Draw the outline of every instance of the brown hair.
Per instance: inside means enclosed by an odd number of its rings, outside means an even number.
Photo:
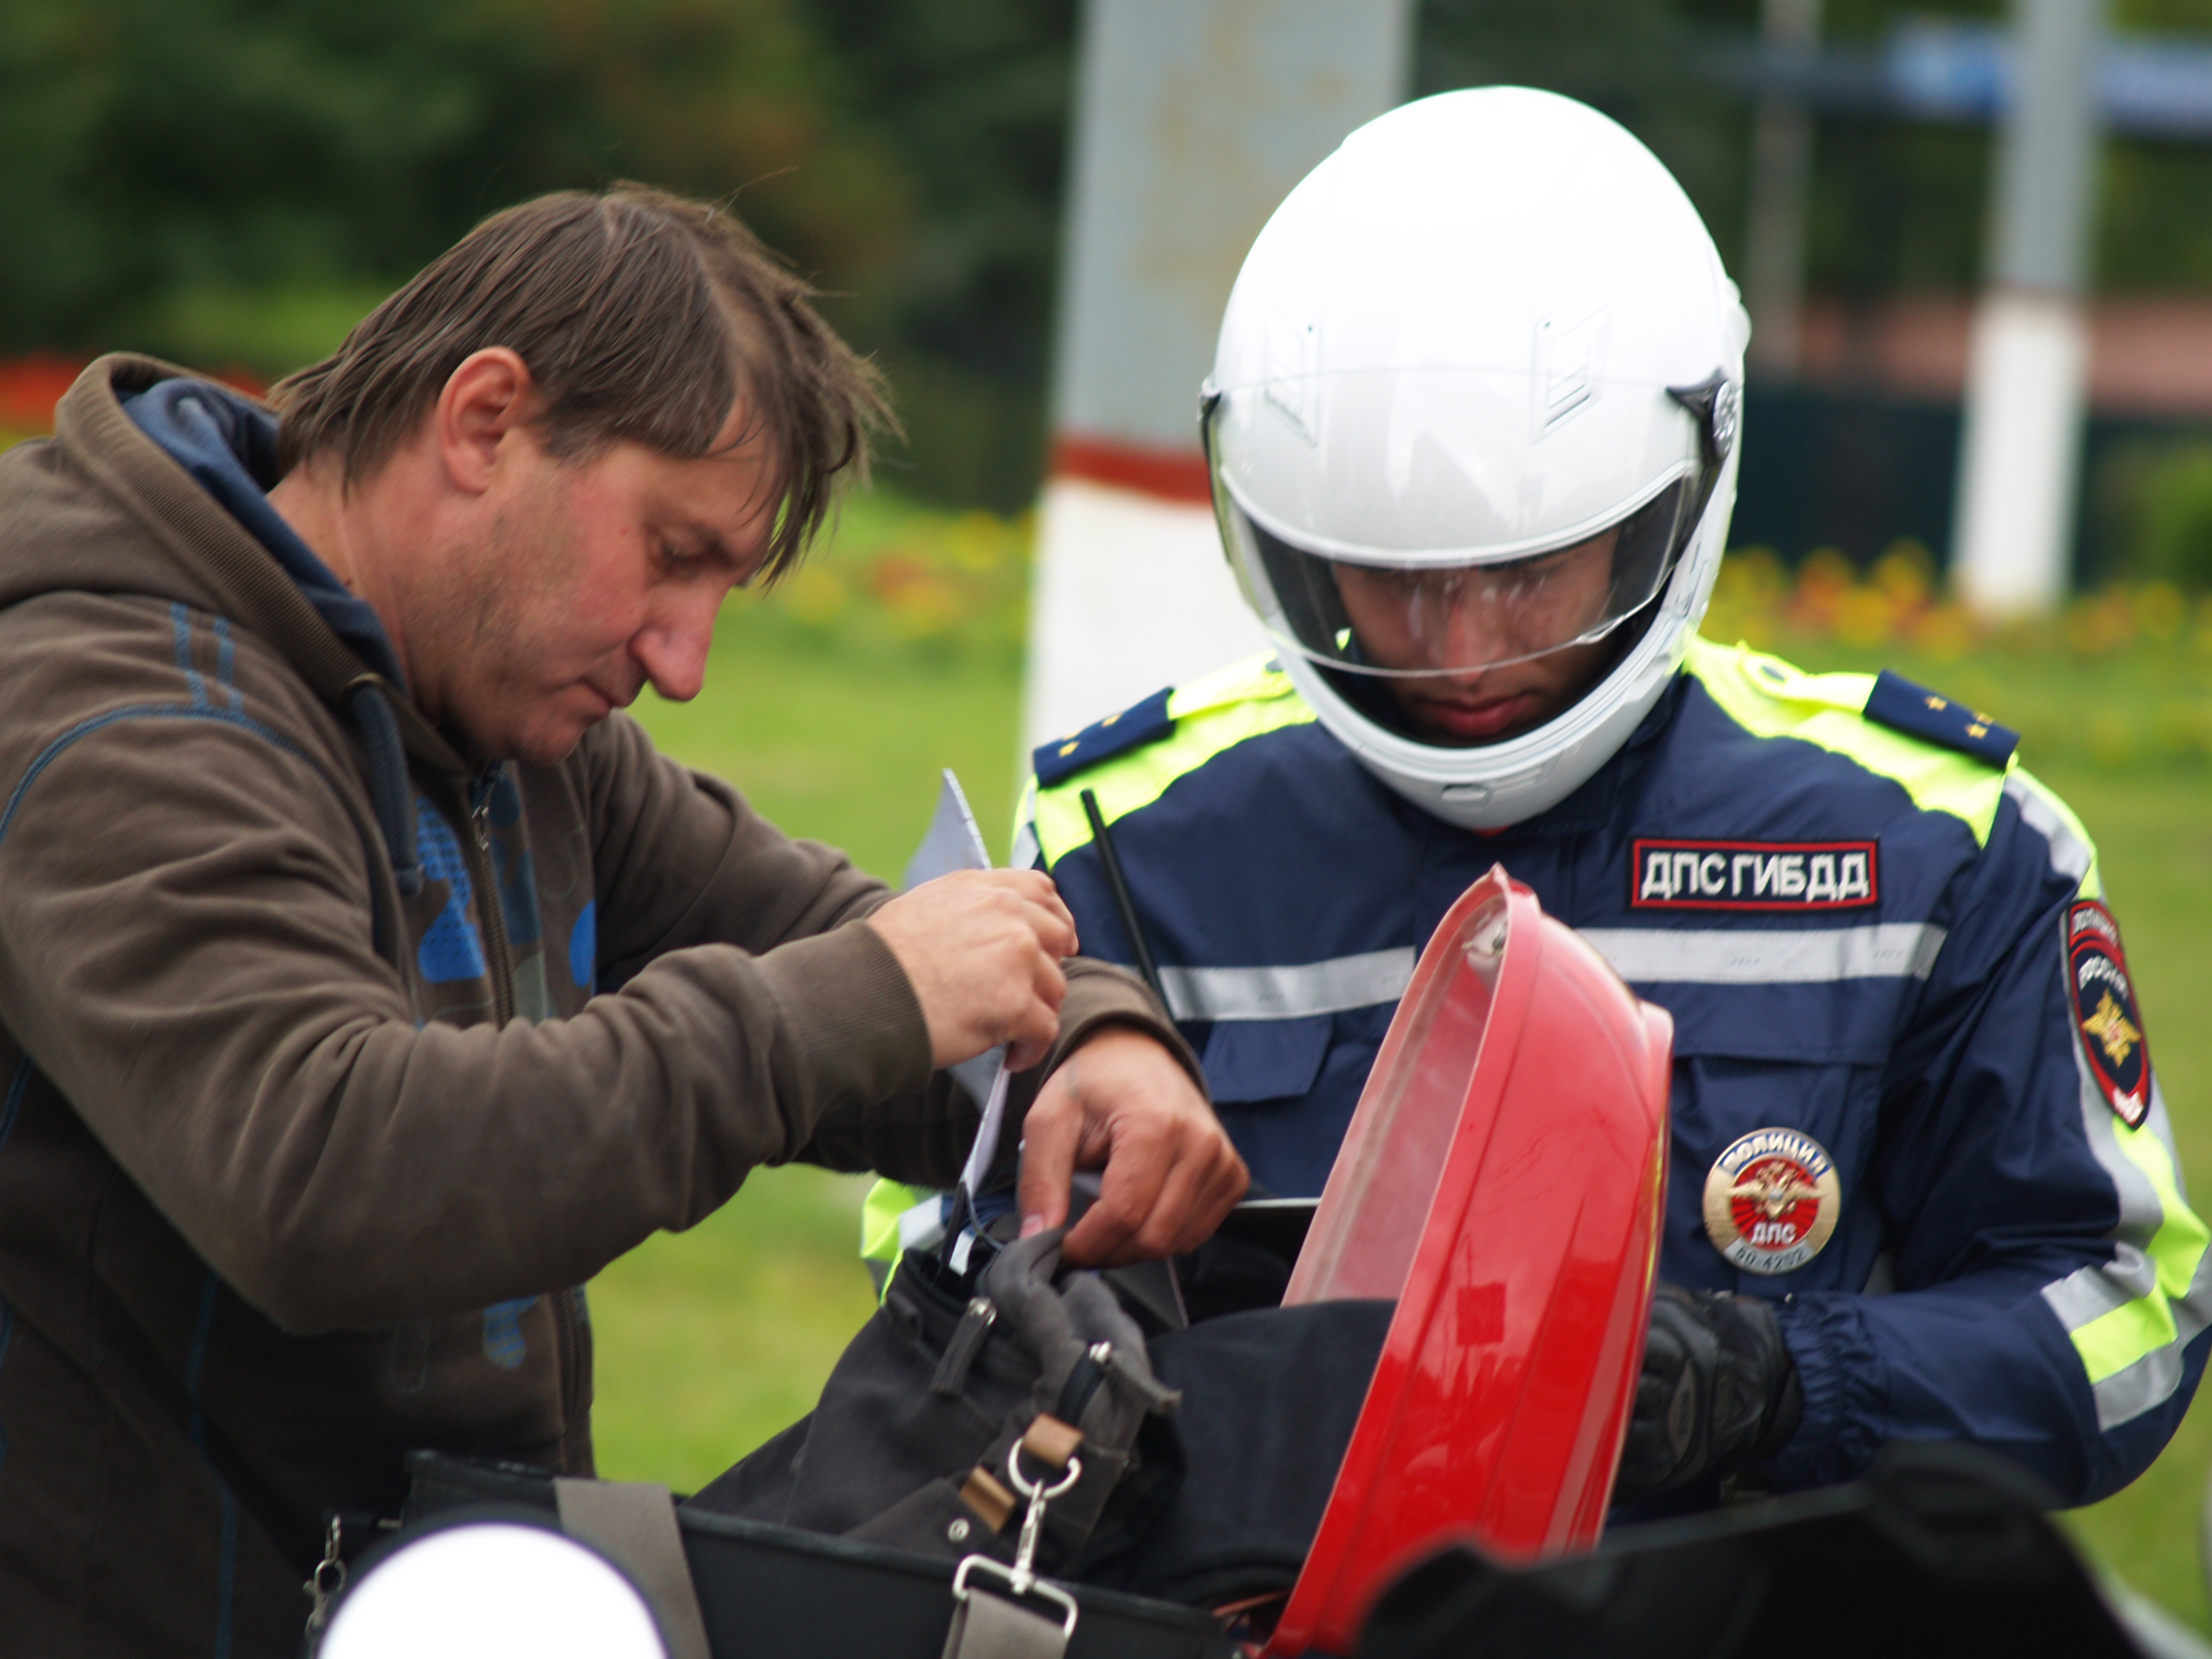
[[[461,362],[478,349],[504,345],[523,358],[545,404],[534,426],[548,453],[561,459],[585,459],[623,439],[682,459],[706,454],[742,398],[754,433],[764,435],[777,456],[778,513],[763,576],[771,579],[793,564],[829,513],[836,474],[866,477],[871,434],[894,426],[879,370],[852,351],[812,309],[815,291],[725,209],[625,182],[600,195],[563,191],[494,214],[356,325],[334,356],[281,380],[270,395],[282,418],[276,453],[280,469],[329,452],[338,457],[348,487],[374,471],[422,418]]]

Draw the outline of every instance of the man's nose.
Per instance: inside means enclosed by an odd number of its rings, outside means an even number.
[[[657,693],[672,702],[686,702],[697,696],[703,685],[706,664],[720,605],[721,593],[689,593],[670,599],[633,639],[633,653]]]
[[[1474,670],[1513,656],[1515,623],[1495,583],[1472,573],[1442,585],[1431,599],[1434,610],[1431,625],[1439,667]]]

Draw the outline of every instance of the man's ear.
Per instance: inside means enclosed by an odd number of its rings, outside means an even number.
[[[470,494],[480,494],[492,486],[502,445],[526,425],[537,409],[538,399],[528,368],[518,354],[506,347],[491,347],[473,353],[455,369],[442,389],[432,415],[433,434],[443,467],[453,485]]]

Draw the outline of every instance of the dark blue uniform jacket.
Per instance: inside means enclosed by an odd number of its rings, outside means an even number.
[[[1674,1018],[1673,1147],[1661,1273],[1675,1282],[1775,1298],[1805,1392],[1803,1425],[1768,1476],[1781,1487],[1848,1479],[1890,1437],[1966,1438],[2008,1452],[2071,1504],[2108,1494],[2145,1468],[2177,1426],[2204,1361],[2212,1297],[2206,1229],[2187,1206],[2117,931],[2101,904],[2094,849],[2068,809],[2012,761],[2010,733],[1893,677],[1807,676],[1772,659],[1697,642],[1682,675],[1620,754],[1563,804],[1496,835],[1461,830],[1405,802],[1356,763],[1272,665],[1244,664],[1041,750],[1018,856],[1048,867],[1075,913],[1086,953],[1134,961],[1079,797],[1095,793],[1176,1012],[1256,1182],[1284,1196],[1319,1193],[1417,953],[1453,900],[1498,862]],[[1808,1261],[1778,1273],[1735,1267],[1708,1232],[1702,1201],[1709,1170],[1739,1139],[1767,1127],[1799,1130],[1831,1158],[1840,1190],[1832,1234]]]

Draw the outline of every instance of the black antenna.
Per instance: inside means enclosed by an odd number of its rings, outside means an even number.
[[[1172,1018],[1176,1012],[1165,992],[1155,962],[1137,917],[1125,878],[1094,790],[1085,787],[1079,794],[1098,848],[1109,888],[1121,921],[1133,949],[1139,974]]]

